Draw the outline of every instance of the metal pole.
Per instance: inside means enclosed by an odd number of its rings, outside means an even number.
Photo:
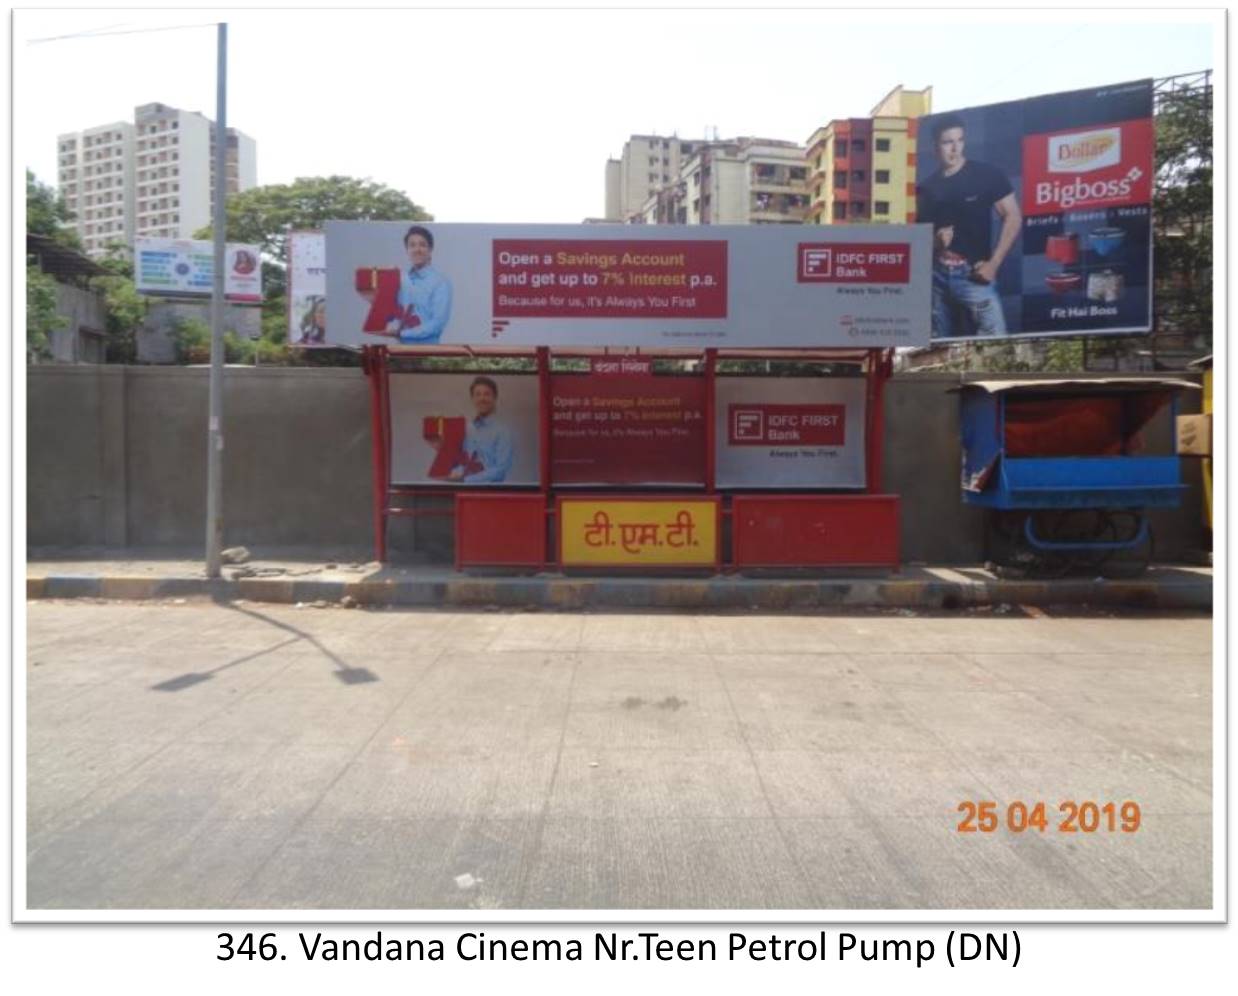
[[[211,305],[211,360],[209,386],[208,457],[206,544],[206,574],[209,579],[221,576],[221,553],[223,541],[222,478],[222,452],[224,444],[222,425],[224,346],[223,341],[226,215],[226,69],[227,25],[221,22],[217,27],[217,95],[214,156],[213,255],[213,287]]]

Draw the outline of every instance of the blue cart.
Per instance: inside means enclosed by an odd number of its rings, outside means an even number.
[[[1058,576],[1077,569],[1116,575],[1140,572],[1152,561],[1153,539],[1147,509],[1176,507],[1184,490],[1172,427],[1180,390],[1199,390],[1198,384],[1178,379],[1110,378],[1083,380],[1011,380],[974,382],[961,387],[962,491],[964,503],[989,509],[986,524],[986,557],[1000,570],[1035,576]],[[1168,406],[1171,417],[1167,444],[1160,455],[1149,453],[1144,441],[1150,421]]]

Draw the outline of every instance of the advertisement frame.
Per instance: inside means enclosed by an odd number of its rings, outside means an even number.
[[[929,346],[926,317],[931,296],[930,232],[924,225],[786,226],[725,225],[699,230],[683,227],[477,224],[327,221],[326,225],[328,329],[340,346],[386,345],[395,350],[417,352],[511,348],[681,350],[693,354],[705,349],[870,349]],[[829,280],[800,281],[801,243],[827,243],[843,261]],[[896,251],[906,263],[906,272],[885,272],[880,267]],[[433,241],[414,238],[421,227]]]
[[[450,495],[470,490],[485,492],[527,492],[545,487],[541,478],[543,461],[544,433],[542,425],[543,387],[539,370],[405,370],[388,372],[384,389],[387,402],[386,420],[387,468],[389,486],[398,494]],[[504,382],[523,381],[522,392],[531,389],[533,413],[522,412],[527,419],[531,414],[537,423],[537,430],[530,438],[535,445],[536,469],[529,479],[518,481],[481,482],[462,480],[397,480],[396,462],[393,451],[399,441],[408,442],[410,437],[401,433],[407,431],[415,432],[394,419],[392,400],[413,387],[413,378],[442,382],[447,377],[461,382],[478,377],[493,379],[500,387]],[[398,390],[393,387],[397,382],[402,386]],[[425,399],[417,394],[418,403]],[[503,420],[509,427],[511,420]]]
[[[293,240],[298,236],[319,236],[323,241],[324,279],[323,295],[324,308],[326,302],[325,275],[325,234],[322,229],[296,229],[288,231],[285,246],[285,260],[287,287],[286,345],[290,348],[303,349],[314,349],[337,348],[356,350],[354,346],[340,346],[329,341],[330,329],[325,329],[326,337],[322,343],[298,343],[293,341],[294,317],[293,307],[295,298],[293,280]]]
[[[143,287],[138,280],[142,272],[139,263],[143,249],[140,243],[163,243],[173,247],[198,245],[210,248],[211,244],[208,240],[185,239],[148,236],[139,236],[134,239],[133,252],[134,273],[133,278],[135,289],[140,295],[169,300],[210,301],[213,291],[209,288],[200,291]],[[224,302],[234,305],[263,306],[265,299],[265,289],[262,274],[262,256],[260,246],[250,243],[230,242],[225,244],[225,259],[234,252],[242,250],[252,253],[257,263],[258,275],[257,279],[258,291],[257,295],[229,293],[227,289],[228,275],[224,278]]]
[[[930,335],[930,347],[963,343],[983,344],[1041,339],[1082,339],[1107,336],[1130,337],[1151,335],[1155,329],[1155,182],[1156,178],[1155,97],[1155,79],[1148,77],[960,108],[926,114],[917,121],[915,186],[917,194],[917,221],[921,220],[919,198],[922,182],[930,175],[922,171],[923,149],[932,149],[931,133],[934,123],[946,117],[965,117],[977,122],[1003,108],[1019,107],[1020,125],[1017,139],[1019,163],[1019,180],[1015,186],[1020,212],[1019,232],[1014,244],[1019,249],[1019,265],[1025,264],[1024,243],[1029,230],[1028,215],[1023,202],[1026,162],[1025,142],[1032,136],[1022,123],[1026,107],[1052,101],[1066,102],[1086,97],[1098,97],[1139,88],[1147,93],[1148,117],[1122,118],[1102,124],[1054,125],[1060,131],[1110,128],[1146,121],[1151,137],[1148,162],[1147,249],[1142,261],[1146,269],[1146,290],[1144,296],[1145,324],[1124,324],[1108,327],[1020,330],[986,335],[974,334]],[[1028,295],[1024,283],[1024,275],[1019,273],[1019,325],[1024,324],[1023,307]],[[1051,213],[1059,216],[1064,232],[1069,208]],[[969,128],[983,129],[983,124],[974,125],[964,121],[964,140]],[[1126,205],[1120,204],[1111,207],[1093,207],[1106,212]],[[1034,134],[1052,136],[1052,131],[1037,130]],[[1091,274],[1083,271],[1079,278],[1085,282]],[[936,278],[936,259],[932,264]]]

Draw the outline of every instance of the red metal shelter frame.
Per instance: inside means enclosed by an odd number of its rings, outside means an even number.
[[[893,370],[893,349],[758,350],[709,348],[701,350],[555,350],[558,358],[634,355],[651,358],[701,359],[705,384],[705,488],[690,495],[718,496],[722,519],[731,521],[731,556],[720,564],[723,569],[850,566],[897,568],[899,561],[899,496],[882,494],[882,463],[884,456],[884,390]],[[550,349],[475,350],[465,347],[405,350],[381,345],[363,347],[363,370],[369,380],[372,436],[375,558],[387,561],[387,525],[391,516],[455,516],[456,526],[456,568],[475,566],[550,569],[558,567],[558,550],[551,551],[556,492],[551,483]],[[715,391],[719,359],[732,359],[863,363],[866,381],[865,432],[866,490],[846,493],[729,489],[720,493],[716,486]],[[516,357],[535,360],[539,387],[540,466],[538,487],[489,488],[483,492],[462,486],[418,487],[392,484],[390,380],[392,354],[468,358]],[[452,507],[397,508],[396,497],[454,496]]]

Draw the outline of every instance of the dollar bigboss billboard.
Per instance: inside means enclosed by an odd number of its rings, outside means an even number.
[[[1151,213],[1155,146],[1151,79],[930,115],[917,121],[917,221],[932,226],[932,337],[934,341],[1025,335],[1148,332],[1152,326]]]
[[[328,222],[325,226],[329,339],[337,345],[396,344],[403,346],[616,346],[671,347],[890,347],[928,344],[930,233],[922,226],[648,226],[486,225],[380,222]]]

